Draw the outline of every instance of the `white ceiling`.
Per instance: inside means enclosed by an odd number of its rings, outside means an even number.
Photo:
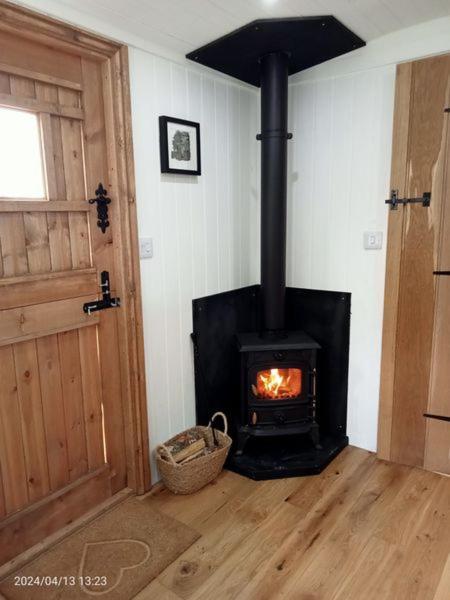
[[[450,15],[450,0],[59,0],[59,3],[86,13],[103,21],[171,51],[184,54],[255,19],[277,17],[319,15],[332,14],[366,41],[373,39],[394,31],[437,18]]]

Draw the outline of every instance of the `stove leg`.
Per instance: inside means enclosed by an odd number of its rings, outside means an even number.
[[[321,450],[322,449],[322,445],[320,444],[320,440],[319,427],[317,423],[314,423],[311,428],[310,433],[310,437],[314,445],[314,446],[317,450]]]
[[[241,456],[243,453],[246,444],[249,438],[250,437],[248,433],[242,432],[238,432],[237,434],[237,438],[236,453],[235,451],[236,456]]]

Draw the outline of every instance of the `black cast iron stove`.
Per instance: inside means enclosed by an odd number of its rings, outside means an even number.
[[[285,336],[270,340],[264,339],[259,333],[244,333],[237,336],[241,362],[241,406],[239,424],[237,430],[236,455],[241,456],[250,437],[268,437],[288,435],[309,434],[312,442],[317,449],[321,447],[316,413],[317,387],[316,383],[317,371],[317,351],[321,346],[304,332],[289,332]]]
[[[230,465],[238,471],[257,478],[280,476],[318,471],[348,442],[340,423],[338,427],[339,439],[328,440],[330,429],[322,417],[322,425],[317,416],[319,399],[317,392],[322,375],[317,365],[321,345],[305,331],[292,328],[286,321],[287,141],[293,137],[288,131],[288,75],[363,46],[364,42],[332,16],[263,20],[255,21],[187,55],[189,59],[261,87],[261,131],[256,137],[261,143],[261,286],[254,296],[257,302],[245,302],[245,307],[254,306],[247,329],[235,328],[233,348],[230,343],[228,322],[216,339],[210,357],[201,357],[200,331],[195,331],[196,312],[203,309],[194,301],[194,339],[196,355],[196,384],[198,417],[204,409],[199,406],[199,398],[205,396],[211,408],[216,400],[208,390],[205,394],[198,392],[211,374],[228,364],[230,381],[235,381],[233,351],[240,356],[240,389],[237,397],[227,399],[228,406],[223,408],[232,419],[232,431],[236,440]],[[215,316],[219,320],[226,315],[237,323],[240,318],[229,309],[230,297],[228,292],[219,305],[221,313]],[[253,455],[246,449],[251,437],[260,444],[253,444]],[[281,447],[284,453],[279,459],[274,456]],[[216,355],[223,358],[221,365],[213,359]],[[203,364],[209,364],[209,373],[205,375]],[[294,440],[288,450],[287,438]],[[346,368],[339,375],[346,378]]]

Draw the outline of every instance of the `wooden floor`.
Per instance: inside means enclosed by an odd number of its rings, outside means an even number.
[[[450,600],[450,478],[413,468],[404,467],[378,460],[373,453],[349,447],[320,475],[315,477],[256,482],[227,471],[214,483],[191,497],[176,496],[160,487],[143,500],[196,529],[201,535],[200,539],[137,596],[137,600],[220,599],[258,600],[284,598],[295,600]]]

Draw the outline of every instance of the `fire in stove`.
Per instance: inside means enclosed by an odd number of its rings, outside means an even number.
[[[301,392],[301,369],[295,368],[286,368],[282,369],[276,368],[272,368],[263,371],[259,371],[256,376],[256,385],[252,385],[253,394],[258,398],[272,400],[280,400],[296,398]]]

